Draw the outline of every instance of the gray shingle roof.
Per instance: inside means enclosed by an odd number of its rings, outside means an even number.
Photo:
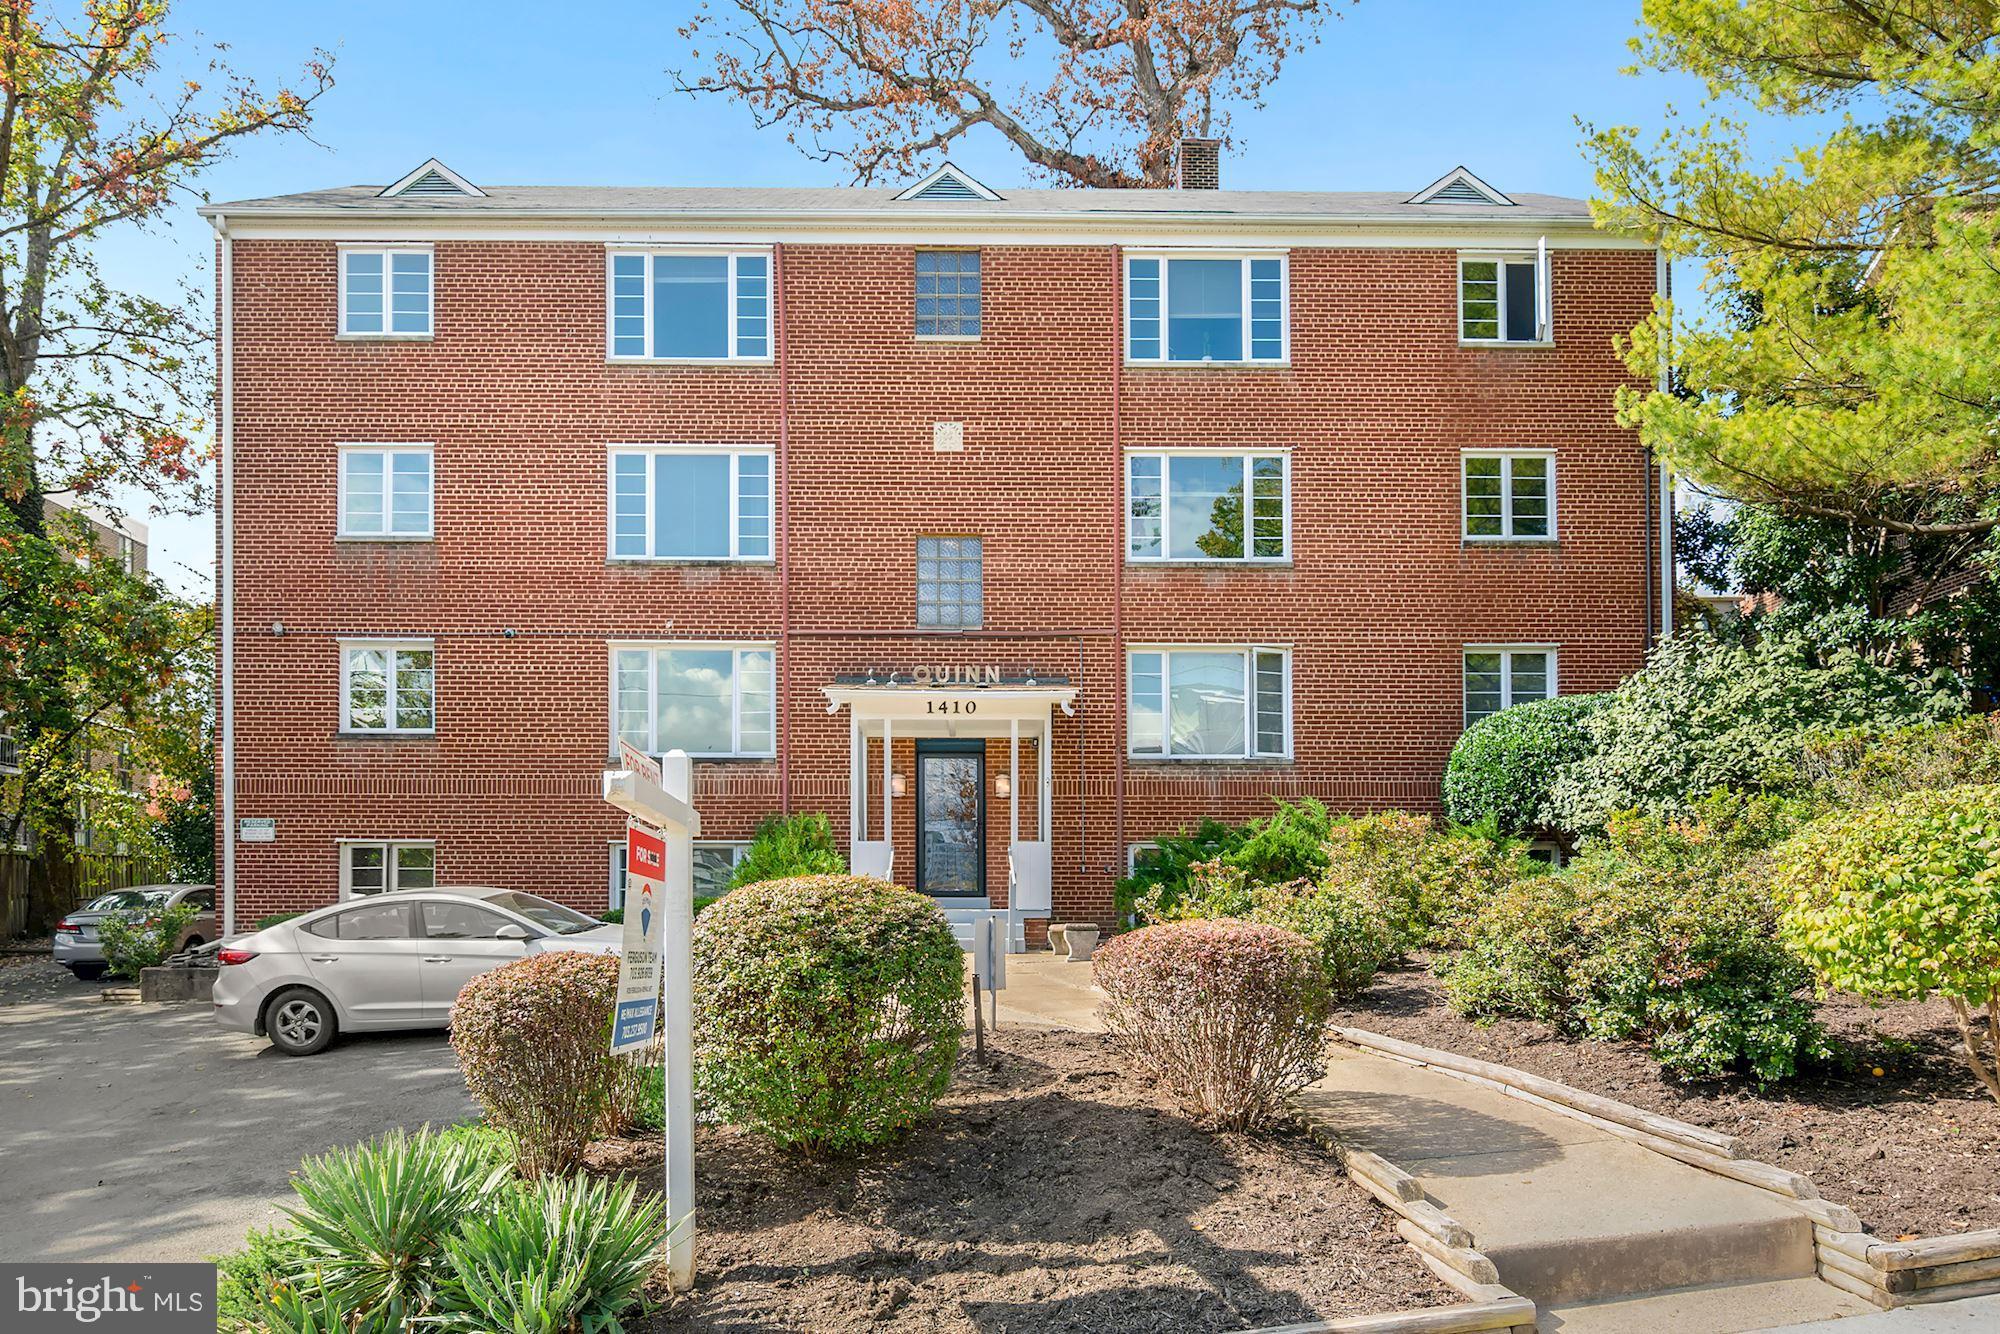
[[[1409,204],[1409,191],[1328,192],[1149,189],[1008,189],[996,201],[896,201],[897,189],[851,187],[817,188],[487,186],[485,198],[420,195],[378,198],[381,186],[358,185],[205,206],[202,213],[371,217],[463,215],[564,217],[779,216],[805,215],[892,218],[1123,217],[1160,220],[1189,217],[1431,222],[1491,221],[1518,224],[1534,219],[1586,222],[1590,214],[1586,200],[1510,191],[1515,207],[1460,203]]]

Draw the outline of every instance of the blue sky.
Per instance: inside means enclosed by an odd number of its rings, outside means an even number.
[[[174,30],[230,44],[229,63],[269,85],[291,75],[314,46],[334,53],[337,87],[318,104],[314,138],[255,141],[204,179],[218,201],[351,183],[388,183],[433,154],[475,182],[518,184],[841,184],[838,168],[811,161],[774,132],[759,133],[736,105],[673,95],[665,70],[686,60],[677,29],[689,11],[688,0],[649,4],[417,4],[356,0],[336,6],[233,0],[182,0],[171,15]],[[1638,0],[1366,0],[1324,25],[1322,42],[1291,62],[1264,109],[1237,113],[1238,146],[1223,168],[1225,186],[1279,189],[1417,189],[1460,162],[1501,189],[1589,195],[1592,182],[1575,119],[1656,126],[1668,100],[1691,110],[1699,92],[1685,80],[1619,75],[1637,19]],[[123,234],[102,247],[106,268],[121,281],[164,292],[177,277],[211,285],[211,233],[189,206],[147,235]],[[179,589],[206,591],[212,563],[212,518],[152,515],[155,568]],[[1019,161],[996,135],[953,149],[954,160],[997,186],[1024,180]]]

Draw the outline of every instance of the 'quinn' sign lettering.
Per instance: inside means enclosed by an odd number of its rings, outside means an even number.
[[[918,666],[911,669],[909,674],[912,681],[919,686],[959,685],[964,686],[997,685],[1002,682],[1001,669],[996,666]]]

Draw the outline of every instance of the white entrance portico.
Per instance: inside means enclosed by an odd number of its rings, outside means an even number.
[[[924,743],[1007,739],[1004,781],[985,779],[983,761],[976,767],[978,826],[983,857],[986,792],[1007,805],[1006,938],[1011,952],[1025,949],[1025,919],[1051,915],[1053,862],[1051,836],[1052,727],[1055,710],[1073,714],[1076,689],[1060,678],[1004,677],[992,669],[919,669],[915,672],[840,678],[824,689],[830,715],[848,709],[850,729],[850,844],[853,871],[917,886],[920,862],[933,831],[919,826],[907,864],[898,866],[895,816],[899,795],[924,811],[925,790],[897,792],[896,743],[915,740],[921,770]],[[961,927],[979,912],[992,911],[990,886],[982,896],[940,898],[940,905]],[[1024,743],[1032,748],[1032,838],[1023,838],[1021,759]],[[869,795],[878,780],[880,795],[879,825]]]

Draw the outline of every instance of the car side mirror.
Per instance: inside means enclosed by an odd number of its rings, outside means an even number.
[[[514,923],[507,923],[498,927],[494,933],[495,939],[515,941],[526,941],[531,937],[526,928]]]

